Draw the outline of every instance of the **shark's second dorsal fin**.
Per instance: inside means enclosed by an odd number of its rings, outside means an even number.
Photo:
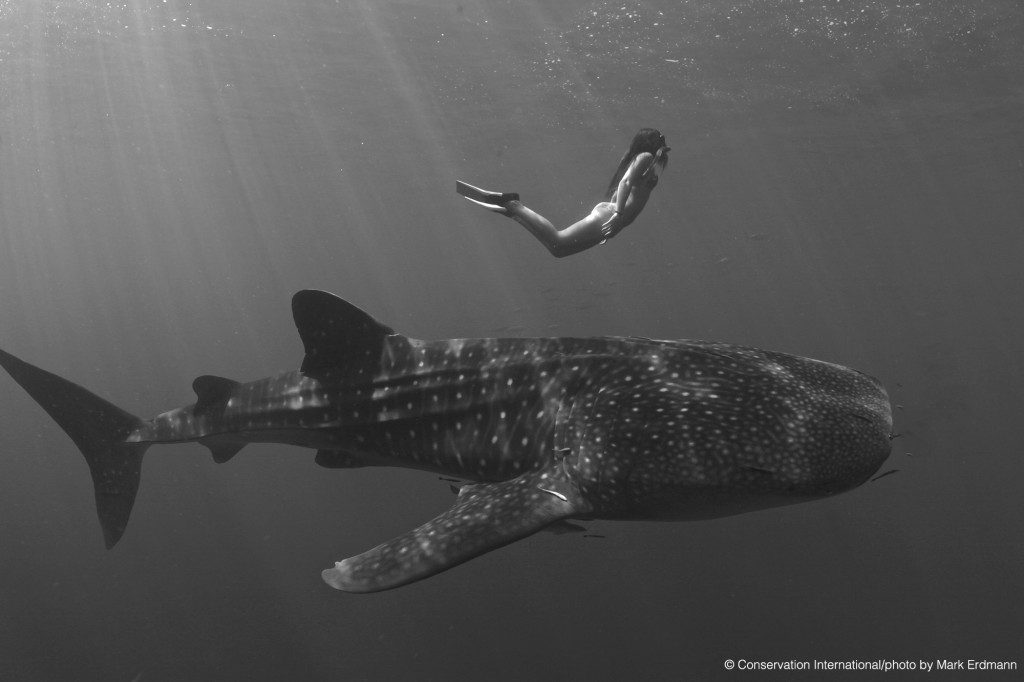
[[[305,356],[301,368],[304,373],[311,374],[326,372],[349,374],[355,375],[365,370],[375,370],[380,358],[380,352],[386,338],[396,333],[390,328],[380,323],[359,308],[332,294],[317,290],[302,290],[295,294],[292,300],[293,317],[305,349]]]
[[[193,383],[193,388],[197,396],[194,412],[197,417],[211,416],[223,413],[232,395],[239,382],[227,378],[211,375],[203,375],[196,378]],[[231,437],[215,436],[202,438],[198,441],[210,449],[216,463],[224,463],[231,459],[245,444],[245,440],[237,440]]]
[[[239,385],[239,382],[226,378],[212,375],[203,375],[196,378],[193,383],[193,389],[197,395],[197,401],[194,412],[198,415],[204,414],[216,407],[223,407],[229,399],[234,388]]]

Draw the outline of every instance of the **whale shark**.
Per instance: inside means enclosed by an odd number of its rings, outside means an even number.
[[[93,480],[97,513],[108,549],[124,534],[139,485],[144,452],[155,443],[197,442],[208,447],[217,463],[227,462],[249,442],[276,443],[316,449],[315,463],[330,468],[394,466],[425,470],[471,482],[460,486],[452,508],[417,528],[324,570],[321,577],[332,587],[349,592],[377,592],[420,580],[560,522],[601,519],[668,520],[709,519],[831,496],[867,482],[889,455],[893,413],[883,384],[865,373],[831,363],[726,343],[634,337],[458,339],[427,341],[402,336],[355,306],[325,291],[303,290],[293,296],[292,313],[306,353],[298,370],[246,383],[209,375],[194,379],[195,403],[142,420],[71,382],[0,351],[0,364],[67,433],[86,459]]]

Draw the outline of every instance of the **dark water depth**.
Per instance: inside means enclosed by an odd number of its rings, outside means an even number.
[[[6,374],[0,383],[0,680],[18,680],[763,679],[768,673],[723,670],[724,660],[1024,660],[1024,507],[1020,503],[1024,329],[1024,11],[1017,0],[941,1],[458,1],[0,0],[0,346],[146,417],[192,400],[191,378],[208,372],[244,381],[298,366],[302,350],[287,303],[298,288],[329,289],[414,338],[603,335],[717,339],[815,357],[864,369],[888,385],[898,419],[889,476],[833,499],[701,523],[590,523],[597,538],[541,533],[421,583],[377,595],[343,595],[322,584],[320,570],[423,522],[451,504],[447,484],[425,473],[385,469],[324,470],[307,450],[255,445],[221,466],[197,445],[152,448],[128,531],[114,551],[104,550],[86,465],[70,441]],[[604,246],[558,261],[512,222],[471,206],[453,192],[455,178],[513,192],[561,225],[582,216],[596,202],[631,134],[643,124],[661,128],[673,149],[671,162],[641,219]]]

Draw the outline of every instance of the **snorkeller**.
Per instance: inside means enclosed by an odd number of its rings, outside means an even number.
[[[457,180],[457,192],[473,203],[513,219],[535,236],[554,256],[559,258],[575,254],[608,240],[634,221],[643,209],[659,179],[659,173],[667,166],[669,149],[663,136],[657,129],[643,128],[633,138],[629,148],[623,156],[609,184],[603,201],[599,202],[586,217],[560,230],[548,220],[523,204],[516,193],[492,192]]]

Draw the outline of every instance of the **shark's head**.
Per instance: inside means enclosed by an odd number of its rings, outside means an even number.
[[[679,342],[647,357],[659,358],[638,372],[636,365],[603,379],[600,390],[576,400],[570,417],[561,423],[558,434],[573,451],[570,463],[585,497],[592,500],[601,513],[664,519],[717,517],[836,494],[860,485],[876,472],[889,454],[892,417],[888,397],[881,383],[870,376],[835,364],[769,352],[697,342]]]

